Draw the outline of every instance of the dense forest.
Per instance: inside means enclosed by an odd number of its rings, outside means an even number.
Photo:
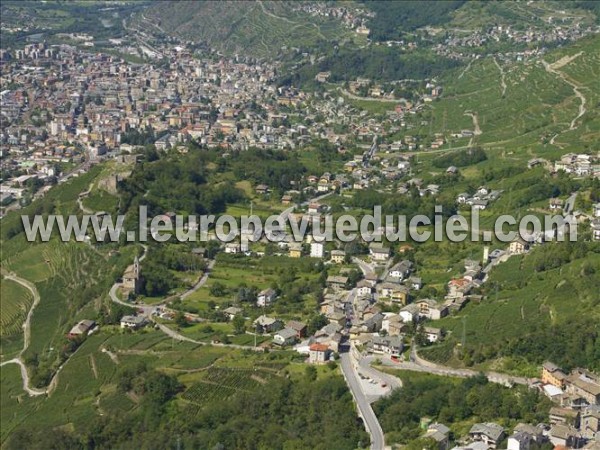
[[[46,430],[36,427],[15,432],[6,444],[6,449],[93,449],[137,448],[154,449],[286,449],[351,449],[367,446],[369,439],[354,411],[351,396],[342,378],[337,376],[320,379],[308,376],[299,382],[277,377],[258,391],[238,394],[229,401],[207,403],[199,412],[188,409],[178,402],[177,394],[182,388],[176,378],[150,369],[141,363],[139,367],[122,371],[117,388],[125,395],[129,393],[139,398],[139,405],[133,412],[118,416],[104,417],[90,424],[87,429],[71,433],[61,429]]]
[[[447,168],[451,166],[461,167],[470,166],[478,163],[487,160],[487,156],[484,150],[479,147],[474,148],[456,152],[448,153],[433,160],[433,166],[439,168]]]
[[[247,151],[236,153],[232,159],[227,164],[239,180],[249,180],[256,184],[266,184],[271,188],[279,191],[290,189],[294,182],[299,182],[306,170],[299,160],[296,154],[289,154],[278,151],[253,149]]]
[[[418,376],[410,375],[403,376],[403,387],[374,404],[374,408],[389,442],[407,443],[417,439],[423,434],[423,430],[419,427],[420,419],[426,417],[449,426],[454,431],[460,427],[460,423],[476,417],[477,422],[499,421],[505,425],[515,425],[519,422],[538,423],[546,420],[551,403],[538,392],[522,386],[509,388],[490,382],[482,375],[458,381],[436,376],[419,374]]]
[[[315,75],[319,72],[331,71],[330,82],[349,81],[361,77],[383,82],[405,79],[425,79],[437,76],[445,71],[460,66],[461,62],[439,56],[425,50],[407,53],[396,48],[384,46],[374,46],[364,49],[354,49],[342,48],[315,64],[306,64],[293,73],[280,79],[280,84],[285,85],[303,86],[314,82]]]
[[[211,160],[211,153],[198,151],[192,151],[186,154],[178,154],[172,153],[155,160],[148,159],[144,162],[138,165],[131,176],[120,183],[121,205],[121,212],[129,211],[137,216],[137,207],[141,204],[147,205],[149,215],[160,214],[170,211],[195,214],[219,213],[224,211],[227,203],[233,203],[240,200],[244,197],[242,192],[229,184],[212,185],[207,183],[207,165]]]
[[[371,210],[377,205],[381,205],[382,210],[382,214],[404,215],[409,218],[419,214],[423,214],[433,220],[435,212],[435,205],[442,205],[442,216],[449,217],[456,213],[456,206],[452,198],[438,198],[428,195],[421,197],[417,188],[413,186],[410,189],[410,195],[398,196],[400,195],[382,193],[372,189],[361,190],[356,192],[352,199],[349,199],[348,203],[357,208]]]

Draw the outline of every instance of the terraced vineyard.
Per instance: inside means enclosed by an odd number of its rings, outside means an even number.
[[[206,404],[217,399],[224,399],[229,398],[240,392],[250,392],[259,388],[271,378],[275,376],[273,371],[249,369],[227,368],[216,368],[212,367],[206,370],[202,380],[194,384],[183,393],[182,398],[198,405]]]
[[[152,24],[160,23],[161,29],[173,32],[178,36],[187,39],[195,39],[208,42],[213,46],[226,51],[261,57],[275,55],[283,46],[304,48],[327,42],[349,39],[360,40],[361,36],[346,29],[338,21],[321,19],[295,12],[291,6],[285,2],[210,2],[157,2],[136,19],[136,25],[152,29]]]
[[[4,337],[9,336],[13,336],[22,332],[21,326],[33,301],[32,294],[25,288],[12,280],[3,279],[0,288],[0,336]]]

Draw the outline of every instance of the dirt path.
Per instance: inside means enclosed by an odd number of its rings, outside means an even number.
[[[502,97],[504,97],[506,92],[507,86],[507,85],[505,81],[505,74],[504,70],[500,65],[495,57],[492,59],[500,72],[501,76],[501,80],[500,83],[502,90]]]
[[[0,366],[1,367],[8,364],[15,364],[19,365],[23,382],[23,390],[27,392],[31,396],[38,396],[47,394],[47,389],[39,389],[30,387],[30,381],[28,372],[26,367],[20,357],[3,362]]]
[[[261,7],[262,11],[267,15],[273,18],[284,21],[291,24],[297,24],[297,22],[292,21],[284,17],[278,16],[272,13],[266,9],[262,1],[259,0],[258,2]]]
[[[35,285],[27,280],[20,278],[16,274],[12,273],[8,273],[3,276],[7,279],[15,282],[21,285],[30,291],[33,297],[33,302],[31,307],[26,317],[26,319],[23,325],[24,335],[24,341],[23,348],[19,354],[19,358],[26,351],[30,344],[31,338],[31,320],[35,309],[39,303],[40,299],[40,296]]]
[[[90,363],[93,374],[95,379],[98,379],[98,375],[96,363],[93,353],[89,355],[90,359]]]
[[[27,392],[30,396],[38,396],[52,393],[56,387],[58,383],[59,374],[70,359],[68,358],[59,366],[47,387],[43,389],[34,388],[30,386],[30,380],[27,368],[23,361],[22,356],[29,346],[31,341],[31,321],[35,308],[39,304],[40,298],[39,293],[35,285],[29,281],[19,277],[13,273],[6,273],[3,269],[4,278],[14,281],[20,284],[30,291],[33,296],[34,300],[23,325],[24,335],[24,343],[23,348],[17,357],[0,364],[2,366],[11,363],[16,364],[20,366],[21,374],[23,381],[23,390]],[[79,349],[78,349],[70,356],[73,356]]]
[[[459,79],[461,79],[464,75],[470,68],[474,60],[475,59],[471,59],[468,64],[462,71],[459,75],[458,78]]]
[[[482,131],[479,125],[479,122],[477,113],[466,112],[464,115],[470,116],[472,118],[473,122],[474,131],[473,132],[475,136],[478,136],[482,134]]]
[[[580,98],[580,103],[577,114],[570,123],[569,128],[553,136],[549,143],[556,146],[555,140],[560,134],[577,129],[578,128],[577,121],[587,112],[586,105],[586,97],[580,92],[581,87],[571,80],[562,72],[559,69],[570,63],[582,54],[584,52],[580,52],[575,55],[570,56],[566,56],[551,64],[543,60],[542,63],[547,72],[557,76],[566,83],[571,86],[576,97]]]
[[[216,261],[215,260],[211,260],[208,264],[205,272],[201,278],[195,285],[180,296],[181,299],[184,300],[199,289],[207,282],[210,272],[212,269]]]
[[[90,193],[93,186],[93,182],[92,184],[91,182],[87,190],[79,194],[77,201],[79,208],[84,214],[93,214],[94,212],[88,208],[83,205],[83,201]]]
[[[114,363],[118,365],[120,362],[116,354],[110,351],[103,347],[101,350],[103,353],[107,354]]]
[[[26,366],[22,360],[22,356],[29,346],[31,341],[31,321],[35,309],[39,303],[40,297],[38,290],[33,283],[19,277],[13,273],[3,272],[3,274],[5,279],[13,281],[21,285],[30,291],[33,297],[33,302],[23,325],[24,341],[23,347],[16,358],[3,362],[0,366],[3,366],[11,363],[19,365],[23,382],[23,389],[31,396],[37,396],[46,394],[49,390],[45,389],[31,388],[29,376]]]

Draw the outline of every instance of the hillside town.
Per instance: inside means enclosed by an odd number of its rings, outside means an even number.
[[[474,6],[468,2],[437,2],[434,17],[407,17],[380,21],[386,2],[255,2],[240,18],[217,2],[130,2],[103,3],[97,31],[77,25],[55,34],[47,23],[63,20],[52,2],[40,2],[33,12],[12,3],[18,14],[39,18],[29,23],[2,20],[0,26],[11,45],[0,50],[0,222],[2,226],[2,403],[8,425],[0,434],[2,448],[32,448],[47,435],[52,448],[123,448],[316,448],[478,450],[600,450],[600,384],[597,317],[600,240],[600,163],[594,107],[598,97],[585,78],[597,73],[597,19],[592,5],[582,4],[563,12],[555,2]],[[109,221],[118,216],[125,219],[109,237],[87,221],[74,239],[31,237],[31,219],[67,216]],[[212,41],[192,40],[189,26],[202,18],[206,4],[231,24],[232,47],[248,43],[248,51],[226,52]],[[273,58],[251,56],[250,44],[274,51],[257,29],[287,39],[286,29],[316,31],[317,39],[279,48]],[[152,9],[166,5],[188,21],[174,33]],[[360,233],[344,241],[337,225],[346,217],[361,220]],[[275,218],[285,224],[277,230],[243,224],[248,215],[264,224]],[[420,66],[422,77],[390,79],[411,64]],[[368,68],[367,75],[338,57],[347,51]],[[465,238],[451,237],[448,224],[459,221]],[[324,240],[317,235],[335,220],[335,236]],[[198,28],[217,35],[225,25],[216,22]],[[220,218],[228,218],[232,239],[224,238]],[[76,1],[68,14],[91,13]],[[537,8],[530,18],[520,18],[523,8]],[[196,217],[213,219],[204,229],[195,222]],[[375,221],[376,210],[394,221]],[[324,39],[333,29],[341,39]],[[160,231],[177,231],[162,241]],[[507,227],[515,236],[503,240]],[[387,66],[395,51],[400,59]]]
[[[41,188],[46,189],[61,176],[80,173],[95,163],[112,156],[138,152],[144,145],[153,144],[159,152],[171,149],[185,150],[189,143],[206,148],[220,148],[225,152],[252,148],[290,150],[309,144],[315,139],[325,139],[343,152],[362,147],[369,149],[374,139],[388,126],[391,134],[407,125],[403,117],[419,110],[421,104],[400,99],[398,107],[381,122],[377,121],[331,94],[310,94],[293,88],[275,87],[273,82],[278,67],[271,64],[258,64],[223,58],[200,59],[191,51],[181,46],[163,48],[171,63],[159,66],[126,63],[120,58],[64,44],[50,46],[43,42],[28,45],[14,52],[2,51],[2,83],[6,88],[1,93],[2,117],[2,204],[7,205],[13,200],[26,201]],[[356,181],[349,184],[362,188],[377,180],[368,176],[368,169],[358,167],[362,161],[362,157],[346,166]],[[408,137],[405,141],[381,147],[384,151],[412,150],[424,146]],[[408,170],[408,163],[400,163],[397,168],[383,162],[385,177],[392,180]],[[432,83],[428,90],[434,98],[442,90]],[[437,148],[445,142],[439,136],[431,148]]]

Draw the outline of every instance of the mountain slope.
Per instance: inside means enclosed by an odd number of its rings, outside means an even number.
[[[232,2],[228,1],[218,2],[202,1],[200,2],[157,2],[142,14],[138,15],[136,20],[157,25],[166,32],[182,38],[206,43],[210,46],[222,51],[256,57],[275,56],[283,46],[305,48],[320,45],[329,46],[331,42],[349,37],[351,33],[339,21],[332,19],[323,19],[295,11],[291,3],[277,2]]]

